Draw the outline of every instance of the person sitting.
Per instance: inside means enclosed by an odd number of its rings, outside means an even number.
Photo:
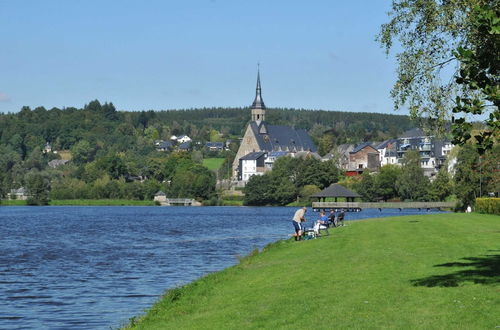
[[[337,225],[336,217],[335,212],[335,211],[336,210],[332,209],[331,208],[330,213],[328,217],[328,222],[332,227],[336,227]]]
[[[328,229],[328,216],[326,216],[324,211],[321,211],[320,214],[320,219],[316,221],[314,228],[313,228],[316,235],[317,236],[321,236],[320,234],[320,230],[323,229]]]

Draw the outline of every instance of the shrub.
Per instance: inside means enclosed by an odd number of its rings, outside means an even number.
[[[480,213],[493,214],[500,215],[500,198],[476,198],[476,203],[475,210]]]

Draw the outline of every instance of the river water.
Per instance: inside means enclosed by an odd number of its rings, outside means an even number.
[[[49,207],[0,207],[0,329],[107,329],[120,327],[152,305],[166,289],[182,285],[211,272],[217,271],[237,263],[237,258],[276,240],[287,238],[293,231],[290,221],[295,209],[283,207]],[[346,213],[346,220],[396,215],[427,213],[414,210],[383,210],[364,210],[358,213]],[[317,214],[308,211],[309,218],[316,218]]]

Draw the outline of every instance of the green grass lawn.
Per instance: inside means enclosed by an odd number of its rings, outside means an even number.
[[[73,200],[53,200],[49,201],[49,205],[54,206],[154,206],[156,205],[154,201],[128,200],[120,199],[101,199],[97,200],[87,199],[75,199]],[[25,206],[27,205],[26,201],[18,200],[1,200],[0,206]]]
[[[154,201],[138,200],[111,199],[88,200],[86,199],[79,199],[75,200],[51,200],[48,205],[59,206],[63,206],[67,205],[69,206],[73,205],[74,206],[153,206],[155,205]]]
[[[500,325],[500,217],[490,215],[448,214],[386,218],[352,222],[347,226],[331,230],[331,236],[301,242],[281,241],[271,245],[262,253],[256,253],[241,260],[239,264],[220,272],[211,274],[183,287],[171,290],[141,318],[132,320],[133,327],[139,329],[342,329],[493,329]]]
[[[203,166],[207,167],[210,170],[218,170],[222,165],[224,161],[224,158],[205,158],[207,159],[203,159]]]
[[[27,205],[27,202],[24,200],[1,200],[0,202],[0,206],[23,206]]]

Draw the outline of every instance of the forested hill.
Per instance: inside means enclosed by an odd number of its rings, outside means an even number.
[[[70,149],[77,141],[84,140],[105,147],[111,147],[116,151],[124,151],[147,145],[149,140],[167,139],[172,135],[186,134],[197,141],[207,141],[214,137],[214,130],[218,132],[218,136],[224,138],[242,137],[244,129],[250,118],[250,108],[208,108],[202,109],[134,112],[130,111],[117,111],[111,102],[103,104],[96,100],[91,102],[82,109],[72,108],[59,109],[55,108],[48,110],[42,107],[35,108],[23,107],[20,112],[11,114],[0,114],[0,145],[10,146],[23,157],[36,147],[41,148],[49,141],[54,149]],[[268,109],[266,121],[271,124],[292,126],[306,129],[318,144],[323,138],[324,150],[333,145],[349,142],[353,143],[370,140],[380,141],[386,138],[393,137],[414,126],[408,116],[387,114],[285,109]]]

